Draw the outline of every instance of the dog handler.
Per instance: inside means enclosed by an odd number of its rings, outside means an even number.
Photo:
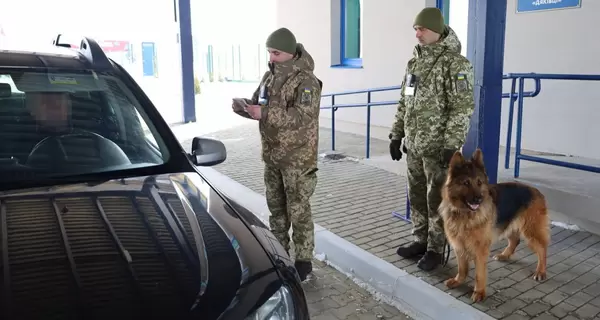
[[[252,98],[247,101],[246,111],[249,117],[258,120],[262,143],[262,156],[264,163],[264,180],[266,188],[266,199],[270,213],[270,228],[280,243],[289,251],[289,230],[291,224],[293,232],[292,236],[295,247],[295,266],[302,281],[312,270],[312,261],[314,246],[314,227],[311,210],[310,199],[317,185],[317,169],[319,119],[322,83],[313,73],[314,60],[301,44],[296,42],[296,38],[291,31],[285,28],[280,28],[272,33],[267,39],[266,44],[270,56],[269,69],[264,75]],[[234,101],[234,112],[243,115]]]
[[[418,264],[419,268],[426,271],[434,270],[442,261],[442,252],[445,241],[443,222],[437,210],[441,202],[441,188],[445,180],[449,162],[454,152],[462,148],[465,140],[471,116],[474,110],[473,83],[473,66],[461,53],[461,44],[454,31],[444,23],[442,14],[438,8],[425,8],[416,17],[413,24],[418,42],[413,51],[413,56],[408,62],[402,84],[402,91],[395,119],[390,135],[390,153],[393,160],[399,161],[402,156],[401,148],[406,154],[410,202],[414,241],[406,246],[396,249],[399,256],[409,258],[423,255]]]

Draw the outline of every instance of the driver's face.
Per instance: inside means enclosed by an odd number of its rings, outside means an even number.
[[[51,128],[57,130],[62,130],[68,127],[70,112],[70,96],[66,93],[56,93],[27,93],[27,101],[33,116],[39,124],[47,128]]]

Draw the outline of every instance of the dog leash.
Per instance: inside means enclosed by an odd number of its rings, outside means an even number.
[[[450,245],[445,237],[444,238],[444,244],[442,254],[442,265],[444,268],[447,264],[449,260],[451,249]]]
[[[450,245],[448,242],[444,231],[444,243],[442,253],[442,265],[444,268],[447,264],[449,260],[451,250],[451,246]],[[407,183],[406,188],[407,194],[408,192],[408,185]],[[408,207],[407,210],[409,210]]]

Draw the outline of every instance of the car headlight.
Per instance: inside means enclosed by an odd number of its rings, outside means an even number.
[[[257,310],[250,316],[245,319],[247,320],[294,320],[295,316],[293,300],[290,290],[285,286],[283,286],[274,294]]]

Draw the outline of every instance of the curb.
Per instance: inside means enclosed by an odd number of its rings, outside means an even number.
[[[341,272],[358,280],[380,295],[383,295],[385,300],[414,319],[442,319],[447,320],[486,319],[495,319],[490,316],[438,289],[424,281],[398,268],[392,264],[366,251],[315,223],[315,258],[323,260]],[[264,196],[259,194],[230,178],[209,167],[197,167],[203,176],[227,195],[234,197],[239,203],[258,215],[259,219],[267,225],[269,213]]]

